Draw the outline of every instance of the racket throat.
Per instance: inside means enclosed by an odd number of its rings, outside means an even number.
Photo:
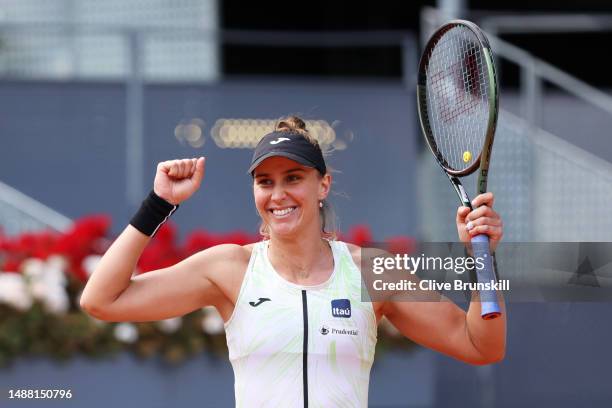
[[[472,206],[469,198],[459,178],[455,176],[453,176],[447,173],[451,183],[456,191],[463,205],[472,209]]]

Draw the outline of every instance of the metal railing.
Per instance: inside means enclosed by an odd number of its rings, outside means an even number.
[[[547,241],[612,241],[612,218],[609,214],[609,203],[612,199],[612,164],[543,128],[542,111],[551,95],[545,94],[544,83],[550,83],[570,95],[575,104],[584,102],[590,107],[602,112],[612,122],[612,97],[604,92],[513,45],[487,32],[495,56],[506,60],[520,68],[520,79],[518,116],[507,111],[502,103],[499,118],[489,186],[496,194],[496,206],[505,218],[505,240],[512,242]],[[457,206],[444,204],[446,200],[454,204],[453,192],[441,180],[437,181],[439,171],[430,165],[431,158],[424,157],[422,163],[426,185],[421,188],[428,189],[426,202],[436,204],[422,210],[428,225],[434,225],[436,217],[449,211],[454,212]],[[436,9],[427,8],[422,13],[423,42],[431,32],[444,22]],[[452,240],[457,236],[453,225],[442,225],[438,222],[435,230],[428,231],[431,239]],[[468,180],[465,185],[475,185],[475,180]],[[573,136],[576,143],[580,136]]]
[[[45,229],[49,229],[57,231],[64,231],[72,225],[71,219],[57,212],[15,189],[1,182],[0,183],[0,225],[4,234],[11,235],[17,234],[24,231]]]
[[[612,14],[548,14],[513,15],[509,14],[497,15],[493,13],[480,12],[484,17],[478,19],[481,27],[489,34],[497,36],[501,34],[551,33],[590,32],[602,32],[612,30]]]
[[[612,96],[548,63],[534,56],[526,51],[503,40],[495,35],[503,25],[504,16],[496,16],[483,19],[482,28],[486,31],[496,56],[503,58],[520,67],[521,73],[520,91],[523,109],[522,116],[532,125],[538,127],[541,119],[540,108],[543,103],[542,91],[544,82],[548,82],[578,98],[612,115]],[[421,17],[421,40],[426,41],[430,33],[443,23],[445,17],[436,9],[427,7],[422,10]],[[579,29],[584,30],[584,26],[590,22],[595,24],[596,19],[572,18],[573,23],[580,23]],[[487,31],[485,27],[497,27],[497,31],[491,32]],[[540,21],[544,16],[534,17],[527,20]]]

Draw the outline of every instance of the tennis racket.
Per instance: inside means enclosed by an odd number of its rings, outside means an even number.
[[[469,198],[459,178],[478,171],[477,192],[482,193],[486,192],[491,153],[497,121],[498,107],[498,91],[494,64],[489,43],[483,32],[473,23],[463,20],[453,20],[443,25],[431,36],[422,54],[419,66],[417,96],[419,117],[423,134],[431,151],[449,179],[463,205],[473,209]],[[481,283],[495,283],[495,278],[489,248],[488,235],[476,235],[471,240],[474,256],[483,260],[476,263],[477,280]],[[495,290],[482,290],[480,294],[483,319],[492,319],[502,315]]]

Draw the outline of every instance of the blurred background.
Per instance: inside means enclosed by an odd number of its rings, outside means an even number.
[[[435,28],[452,17],[469,18],[489,33],[501,83],[500,112],[489,187],[496,195],[496,207],[504,219],[506,242],[612,242],[612,142],[612,82],[605,60],[612,35],[612,5],[606,1],[482,1],[466,0],[290,3],[201,0],[0,0],[0,272],[0,388],[3,407],[10,389],[55,388],[72,389],[73,399],[48,403],[63,406],[233,406],[233,379],[217,316],[208,309],[192,316],[146,325],[104,325],[81,314],[75,306],[84,281],[109,243],[124,227],[152,185],[157,162],[168,159],[207,156],[206,178],[200,191],[185,204],[140,260],[141,272],[170,264],[193,252],[219,242],[247,242],[257,239],[258,219],[253,203],[250,177],[245,174],[252,148],[282,115],[299,114],[331,153],[328,162],[335,169],[333,202],[344,238],[357,242],[396,240],[455,241],[456,195],[422,142],[415,104],[416,70],[421,47]],[[610,303],[535,302],[509,304],[507,356],[503,363],[485,367],[471,367],[394,337],[393,328],[385,327],[371,378],[370,407],[420,407],[611,406],[612,394],[609,384],[611,330],[607,316],[612,310]],[[600,283],[612,278],[611,267],[595,264]],[[473,188],[474,178],[463,183]]]

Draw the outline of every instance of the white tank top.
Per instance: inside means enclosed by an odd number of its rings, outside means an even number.
[[[377,337],[377,326],[372,302],[361,302],[361,275],[345,243],[336,241],[329,241],[333,253],[334,271],[326,282],[313,286],[301,286],[285,280],[273,268],[267,256],[269,240],[255,244],[233,313],[225,326],[229,357],[234,370],[236,407],[367,407],[370,369],[373,362]]]

